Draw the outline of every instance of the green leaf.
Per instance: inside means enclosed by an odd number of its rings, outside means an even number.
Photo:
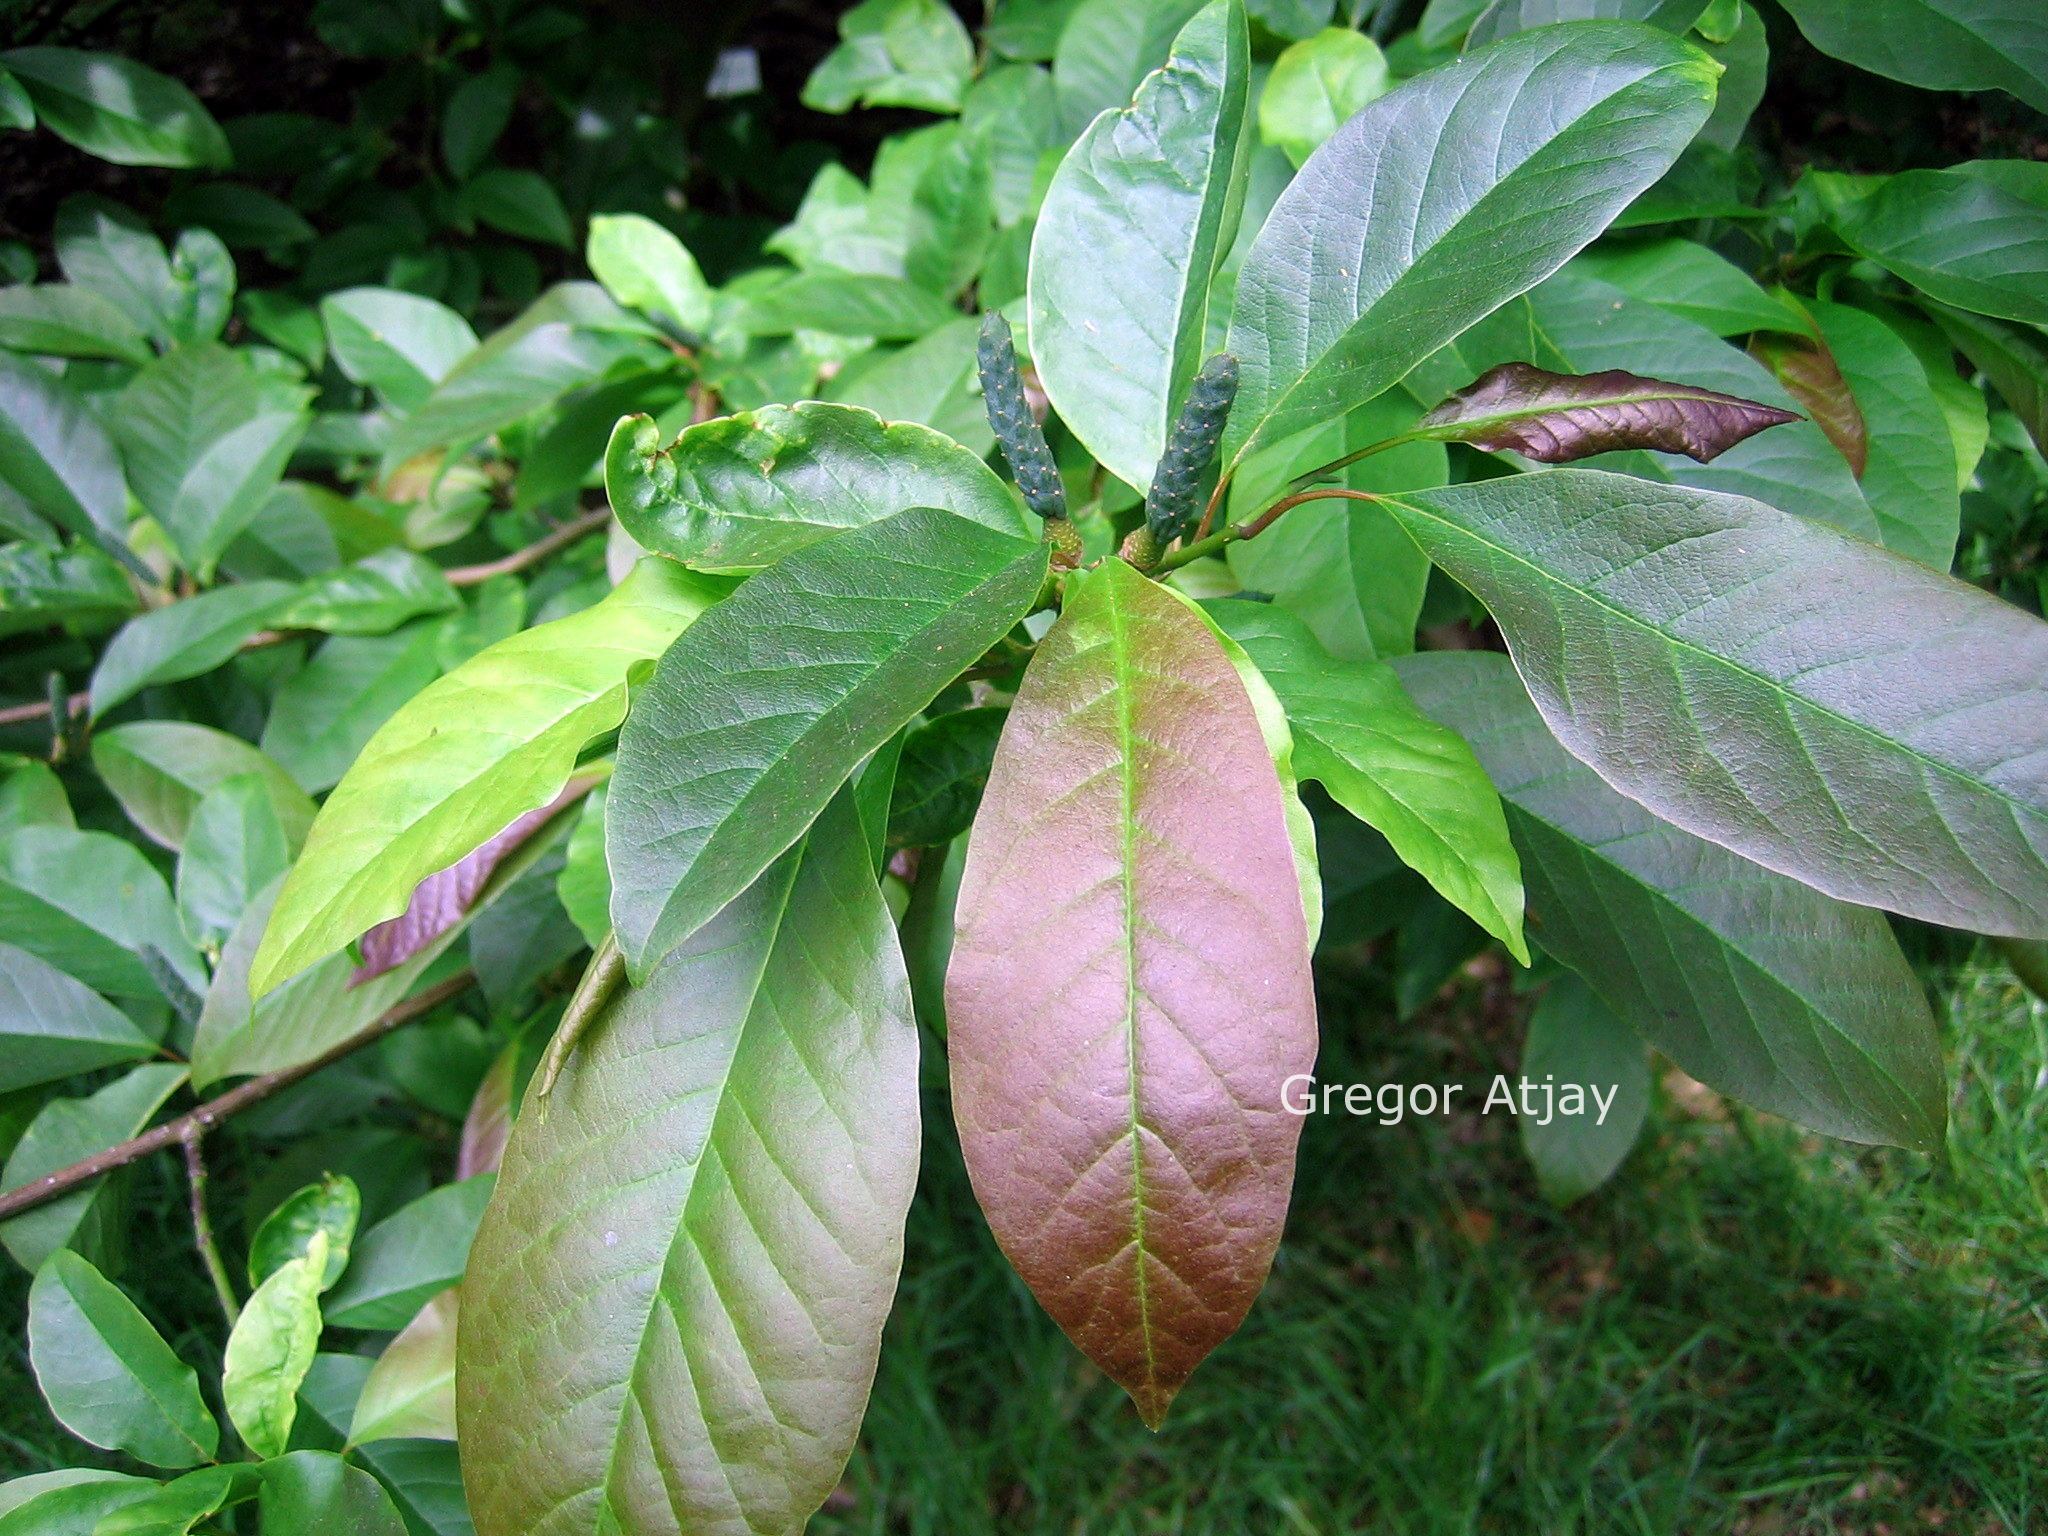
[[[1224,444],[1229,463],[1377,394],[1474,321],[1554,271],[1675,160],[1710,111],[1714,66],[1687,43],[1635,23],[1583,22],[1524,33],[1406,82],[1356,115],[1312,157],[1279,200],[1243,262],[1227,348],[1243,365],[1240,392]]]
[[[245,354],[212,342],[179,347],[140,372],[121,393],[114,422],[131,483],[142,504],[170,534],[188,567],[205,578],[228,545],[255,517],[269,497],[311,419],[306,407],[310,392],[287,379],[252,366]]]
[[[229,1417],[247,1445],[258,1457],[271,1458],[285,1454],[297,1408],[296,1394],[317,1350],[321,1326],[319,1292],[327,1261],[326,1232],[315,1231],[303,1256],[288,1261],[267,1277],[243,1307],[227,1341],[223,1365],[222,1393]]]
[[[751,580],[682,635],[662,657],[621,733],[606,830],[615,929],[630,966],[643,979],[660,958],[743,890],[804,831],[853,768],[999,641],[1033,607],[1049,566],[1047,550],[944,511],[914,507],[798,551]],[[799,621],[810,636],[800,658],[778,636]]]
[[[187,1076],[182,1067],[166,1063],[142,1065],[85,1098],[54,1098],[41,1109],[11,1153],[0,1176],[0,1188],[18,1189],[138,1135]],[[0,1243],[27,1271],[36,1272],[59,1250],[74,1245],[97,1246],[104,1213],[99,1202],[108,1181],[104,1177],[0,1224]]]
[[[369,1229],[357,1242],[347,1270],[326,1301],[327,1319],[337,1326],[369,1329],[399,1329],[406,1326],[429,1299],[462,1279],[472,1241],[498,1176],[486,1174],[435,1189]]]
[[[1290,40],[1302,40],[1330,27],[1336,7],[1333,0],[1247,0],[1247,10],[1252,18],[1277,37]],[[1366,13],[1358,7],[1346,7],[1363,17]]]
[[[263,774],[249,773],[228,778],[208,791],[196,807],[176,870],[175,895],[188,932],[210,946],[218,946],[233,930],[256,895],[282,876],[292,861],[292,848],[273,806],[271,785]]]
[[[315,656],[277,691],[261,738],[260,747],[311,794],[334,787],[388,718],[439,676],[440,621],[420,620],[385,636],[338,636],[325,642]]]
[[[0,1093],[155,1054],[156,1045],[121,1012],[76,980],[30,952],[0,942]]]
[[[51,47],[30,47],[0,53],[0,60],[30,96],[41,122],[60,137],[95,156],[118,164],[169,167],[224,167],[232,160],[225,135],[206,108],[181,83],[120,55]]]
[[[1641,1131],[1650,1103],[1650,1074],[1643,1040],[1577,976],[1567,975],[1549,984],[1530,1019],[1521,1052],[1520,1080],[1542,1085],[1524,1101],[1541,1109],[1532,1114],[1517,1110],[1522,1142],[1546,1199],[1565,1207],[1602,1185],[1627,1156]]]
[[[26,91],[12,75],[4,69],[0,69],[0,128],[33,130],[36,125],[36,117],[33,105]]]
[[[814,70],[803,88],[802,103],[816,111],[841,114],[855,105],[905,107],[932,112],[957,112],[974,69],[973,43],[961,19],[940,0],[865,0],[839,17],[840,44]]]
[[[2048,339],[2037,329],[2007,323],[1929,302],[1926,307],[1948,341],[1977,367],[2024,424],[2038,446],[2048,442]]]
[[[956,317],[959,311],[934,291],[904,279],[821,270],[796,274],[755,300],[757,334],[775,334],[808,329],[842,335],[891,340],[915,339]]]
[[[1053,57],[1061,34],[1080,0],[998,0],[991,20],[983,29],[983,37],[992,51],[1004,57],[1019,60],[1047,60]]]
[[[0,637],[60,624],[78,633],[99,633],[118,624],[138,607],[136,596],[121,568],[89,543],[77,542],[58,550],[25,543],[0,546]]]
[[[18,762],[0,781],[0,832],[23,826],[45,824],[68,828],[75,827],[75,818],[62,784],[46,763],[27,758]]]
[[[141,955],[154,948],[190,989],[204,991],[206,970],[186,940],[162,876],[134,846],[110,835],[50,825],[33,825],[0,833],[0,933],[98,991],[131,998],[157,998],[161,991]]]
[[[142,365],[154,358],[147,336],[126,314],[99,294],[71,283],[0,287],[0,345],[21,352],[71,357],[102,358]]]
[[[1800,316],[1720,254],[1691,240],[1673,238],[1600,245],[1573,258],[1566,271],[1583,274],[1618,289],[1634,300],[1657,305],[1726,337],[1766,329],[1800,334],[1805,328]]]
[[[924,427],[882,421],[869,410],[808,401],[792,407],[770,406],[693,426],[663,450],[657,426],[645,417],[621,423],[606,453],[607,493],[622,525],[642,547],[706,570],[749,570],[772,564],[820,539],[918,506],[944,509],[991,530],[1021,538],[1029,535],[1026,516],[1000,480],[975,455]]]
[[[596,949],[611,932],[610,912],[611,884],[604,848],[604,825],[607,786],[601,785],[588,796],[567,848],[566,859],[557,884],[558,899],[590,947]]]
[[[1294,167],[1300,167],[1342,124],[1389,88],[1391,81],[1385,57],[1373,39],[1344,27],[1330,27],[1288,47],[1275,63],[1259,99],[1258,116],[1261,140],[1283,150]]]
[[[595,478],[601,486],[602,459],[612,433],[622,417],[637,414],[664,416],[687,395],[689,383],[681,371],[648,371],[612,383],[590,386],[566,397],[553,412],[550,423],[520,461],[514,509],[537,508],[582,490]]]
[[[175,720],[148,720],[96,731],[91,746],[93,767],[135,824],[157,843],[175,850],[183,846],[194,813],[207,793],[229,779],[252,774],[260,776],[291,848],[301,845],[314,816],[314,806],[282,768],[240,738],[206,727]]]
[[[1883,544],[1945,572],[1954,556],[1960,518],[1955,452],[1946,415],[1913,348],[1878,316],[1847,305],[1808,299],[1806,305],[1867,426],[1865,463],[1860,486],[1877,519]]]
[[[2039,111],[2048,112],[2048,38],[2032,0],[1785,0],[1785,7],[1809,41],[1824,52],[1866,70],[1922,87],[1961,91],[2005,89]]]
[[[423,404],[452,369],[479,345],[474,331],[459,314],[432,299],[391,289],[360,287],[327,295],[320,301],[320,317],[333,360],[352,381],[369,386],[393,409],[409,413]]]
[[[323,1536],[407,1536],[407,1527],[388,1493],[375,1477],[326,1451],[299,1450],[264,1464],[259,1506],[265,1532],[319,1534]]]
[[[0,1485],[0,1536],[66,1536],[67,1532],[92,1531],[101,1518],[130,1504],[155,1496],[159,1486],[154,1480],[91,1468],[67,1468],[13,1479]]]
[[[243,1461],[199,1468],[161,1486],[149,1496],[100,1519],[91,1536],[187,1536],[199,1522],[229,1506],[256,1497],[263,1481],[263,1468]]]
[[[1671,826],[1611,788],[1557,744],[1505,659],[1482,653],[1432,653],[1395,664],[1422,707],[1464,734],[1504,795],[1528,884],[1531,927],[1545,949],[1583,975],[1609,1006],[1688,1073],[1755,1106],[1834,1136],[1932,1150],[1941,1144],[1946,1094],[1935,1027],[1924,995],[1880,913],[1838,902]]]
[[[1734,11],[1734,27],[1724,36],[1709,36],[1705,24],[1716,15],[1716,6],[1709,7],[1692,39],[1723,67],[1714,111],[1697,142],[1734,154],[1740,148],[1752,117],[1764,96],[1770,76],[1770,50],[1766,23],[1750,0],[1740,0]]]
[[[976,380],[977,323],[964,315],[900,349],[875,348],[840,370],[826,390],[832,400],[875,413],[885,422],[923,424],[946,436],[977,457],[984,457],[994,442]]]
[[[457,1384],[462,1450],[480,1536],[516,1536],[563,1520],[575,1529],[796,1531],[835,1486],[858,1431],[897,1277],[919,1149],[917,1040],[902,963],[850,796],[840,795],[798,845],[639,986],[617,992],[547,1097],[517,1119],[464,1287]]]
[[[1706,8],[1707,0],[1493,0],[1472,24],[1464,46],[1467,52],[1530,29],[1562,22],[1599,19],[1640,21],[1678,35],[1687,32]]]
[[[457,862],[526,813],[547,805],[563,790],[586,743],[616,728],[626,713],[628,672],[660,655],[720,594],[722,586],[662,560],[644,560],[612,594],[594,607],[500,641],[420,693],[370,740],[328,800],[281,895],[250,974],[252,990],[259,998],[286,978],[403,911],[421,880]]]
[[[196,1373],[182,1362],[128,1297],[78,1254],[60,1249],[39,1269],[30,1291],[27,1327],[30,1360],[44,1396],[56,1418],[81,1439],[105,1449],[125,1451],[154,1466],[182,1469],[212,1458],[218,1448],[219,1428],[200,1395]]]
[[[90,194],[78,194],[66,199],[58,210],[53,233],[58,263],[72,285],[98,294],[116,306],[159,345],[169,345],[177,338],[177,322],[185,307],[185,293],[162,242],[133,210]]]
[[[1165,65],[1174,40],[1205,4],[1205,0],[1082,0],[1059,36],[1053,67],[1061,134],[1070,140],[1082,133],[1101,112],[1127,107],[1144,77]]]
[[[286,1263],[309,1254],[315,1233],[326,1234],[326,1266],[320,1279],[320,1290],[330,1289],[347,1266],[361,1211],[361,1196],[356,1183],[346,1175],[330,1175],[295,1192],[268,1214],[250,1239],[247,1273],[252,1287],[259,1286]]]
[[[585,256],[592,272],[617,302],[668,322],[685,336],[702,336],[711,329],[712,293],[693,255],[672,232],[640,214],[596,215],[591,220]]]
[[[1234,235],[1244,187],[1244,125],[1249,59],[1242,7],[1233,0],[1216,0],[1185,26],[1162,70],[1145,78],[1132,105],[1093,123],[1064,157],[1048,188],[1033,236],[1028,298],[1032,352],[1046,393],[1063,421],[1113,474],[1141,491],[1149,485],[1186,391],[1206,355],[1211,280]]]
[[[506,235],[573,250],[575,234],[568,213],[553,185],[537,172],[499,167],[479,173],[462,188],[459,199],[465,211],[481,223]]]
[[[230,246],[271,250],[314,240],[317,231],[295,207],[261,190],[242,183],[221,181],[185,187],[166,199],[162,217],[172,226],[197,226],[211,231]]]
[[[451,95],[441,121],[442,158],[457,179],[471,177],[482,165],[510,122],[522,76],[517,66],[502,58],[478,74],[467,77]]]
[[[1318,780],[1341,806],[1385,835],[1401,858],[1527,965],[1528,951],[1522,934],[1522,888],[1519,867],[1496,792],[1464,741],[1420,712],[1385,663],[1339,661],[1322,648],[1300,619],[1274,605],[1219,600],[1204,609],[1249,655],[1284,707],[1294,740],[1293,767],[1300,778]]]
[[[452,1287],[434,1296],[385,1348],[363,1386],[349,1429],[351,1445],[395,1437],[452,1440],[456,1439],[456,1364],[461,1288]]]
[[[986,151],[992,212],[998,225],[1008,229],[1036,210],[1040,164],[1047,151],[1066,145],[1058,133],[1056,97],[1049,71],[1035,64],[1013,64],[993,68],[968,92],[960,124],[967,134],[978,139]],[[984,291],[984,307],[990,302]]]
[[[0,351],[0,484],[10,487],[36,511],[134,565],[125,545],[128,490],[115,448],[103,425],[79,396],[45,368],[25,359]]]
[[[1227,554],[1230,571],[1245,589],[1265,593],[1306,622],[1324,647],[1337,657],[1363,661],[1409,652],[1427,588],[1429,562],[1383,508],[1357,501],[1328,499],[1296,506],[1256,539],[1231,544]],[[1233,522],[1250,519],[1281,496],[1295,477],[1411,429],[1423,407],[1398,387],[1336,420],[1252,455],[1234,478],[1228,504]],[[1336,474],[1335,485],[1372,492],[1418,489],[1444,484],[1448,477],[1448,456],[1442,443],[1420,440],[1364,458]]]
[[[948,712],[908,733],[897,766],[888,816],[887,839],[889,847],[934,847],[951,842],[971,825],[987,782],[991,761],[1008,712],[1002,707],[983,707]]]
[[[227,661],[294,595],[290,583],[257,581],[219,587],[144,613],[124,625],[102,653],[91,682],[91,715],[95,720],[147,687],[203,675]]]
[[[1278,1111],[1282,1080],[1310,1070],[1317,1049],[1308,937],[1283,788],[1251,698],[1228,654],[1193,607],[1112,558],[1091,573],[1037,649],[1009,718],[967,855],[945,996],[955,1112],[976,1194],[1004,1251],[1048,1311],[1156,1427],[1189,1373],[1242,1319],[1264,1281],[1284,1221],[1300,1121]]]
[[[412,550],[395,547],[381,550],[352,565],[325,573],[307,584],[301,593],[274,615],[270,623],[283,629],[312,629],[347,635],[386,634],[412,618],[459,609],[461,599],[437,565]]]
[[[1868,195],[1842,206],[1831,222],[1848,246],[1937,300],[1985,315],[2037,324],[2048,323],[2048,200],[2027,198],[1966,168],[1942,171],[1917,170],[1890,177]]]
[[[1437,563],[1482,598],[1500,624],[1538,706],[1562,742],[1626,794],[1670,822],[1839,897],[1978,932],[2028,937],[2048,936],[2048,719],[2039,698],[2048,674],[2048,625],[1982,591],[1816,523],[1741,498],[1650,484],[1595,471],[1560,470],[1390,498],[1384,501]]]

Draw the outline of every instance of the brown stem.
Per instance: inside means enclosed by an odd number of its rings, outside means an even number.
[[[393,1007],[368,1026],[308,1062],[257,1076],[177,1117],[131,1139],[0,1196],[0,1220],[11,1218],[153,1153],[183,1143],[188,1136],[202,1137],[226,1120],[378,1040],[465,991],[476,979],[468,968]]]
[[[498,560],[473,565],[449,568],[443,574],[452,587],[462,588],[479,585],[496,576],[517,573],[575,543],[604,527],[612,517],[608,508],[598,508],[560,526],[536,542]],[[52,711],[48,700],[0,709],[0,727],[31,722],[49,717]],[[293,637],[294,631],[264,630],[251,635],[240,644],[238,651],[246,652],[275,645]],[[82,691],[68,696],[69,713],[75,718],[90,707],[90,692]]]
[[[1374,494],[1338,488],[1318,488],[1285,497],[1248,522],[1230,525],[1219,532],[1194,542],[1169,554],[1159,561],[1153,574],[1163,574],[1193,561],[1219,552],[1230,543],[1257,536],[1293,506],[1320,499],[1352,499],[1364,501],[1376,501],[1382,499]]]
[[[196,1125],[188,1125],[181,1137],[187,1171],[194,1239],[231,1331],[238,1320],[240,1305],[215,1239],[206,1203],[207,1172],[201,1149],[202,1133]]]
[[[1215,516],[1230,483],[1232,477],[1227,473],[1220,476],[1205,506],[1203,515],[1197,528],[1194,542],[1200,542],[1209,537]]]

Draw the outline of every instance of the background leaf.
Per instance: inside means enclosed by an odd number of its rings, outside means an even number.
[[[1657,815],[1834,895],[1985,933],[2048,935],[2048,783],[2048,716],[2037,697],[2048,674],[2048,626],[2022,611],[1926,567],[1751,501],[1584,471],[1560,470],[1467,487],[1406,494],[1386,503],[1441,565],[1480,595],[1500,623],[1538,706],[1564,745]]]
[[[1091,125],[1064,157],[1047,190],[1033,237],[1028,304],[1032,353],[1046,394],[1062,419],[1109,471],[1140,491],[1148,487],[1189,385],[1206,354],[1211,276],[1230,246],[1243,196],[1245,107],[1249,62],[1242,10],[1235,0],[1217,0],[1186,24],[1163,70],[1144,80],[1132,105]]]
[[[364,1383],[348,1433],[352,1444],[392,1438],[427,1438],[453,1441],[456,1437],[456,1350],[461,1288],[452,1286],[429,1300],[384,1350]]]
[[[586,257],[593,273],[619,303],[665,319],[684,335],[701,336],[711,328],[712,293],[693,255],[673,233],[640,214],[597,215],[591,219]]]
[[[129,998],[157,998],[161,990],[142,957],[151,948],[163,957],[190,990],[204,991],[206,971],[184,936],[170,894],[160,874],[134,846],[110,835],[50,825],[31,825],[0,834],[0,928],[12,941],[98,991]]]
[[[1567,975],[1550,983],[1529,1020],[1520,1061],[1521,1081],[1579,1085],[1586,1091],[1579,1114],[1566,1117],[1549,1094],[1535,1096],[1546,1108],[1534,1116],[1517,1112],[1522,1141],[1546,1199],[1567,1206],[1603,1184],[1624,1160],[1637,1139],[1650,1106],[1650,1077],[1644,1042],[1577,976]],[[1603,1102],[1595,1093],[1612,1095]]]
[[[1200,616],[1114,559],[1091,574],[1038,649],[1009,718],[962,876],[946,1001],[955,1113],[977,1196],[1005,1253],[1068,1335],[1126,1390],[1155,1428],[1194,1366],[1239,1324],[1262,1284],[1281,1232],[1300,1123],[1280,1108],[1281,1079],[1310,1069],[1316,1049],[1308,938],[1280,781],[1243,682]]]
[[[1505,659],[1480,653],[1434,653],[1397,664],[1421,705],[1465,734],[1503,794],[1528,881],[1531,929],[1545,949],[1571,966],[1640,1034],[1690,1074],[1757,1107],[1846,1139],[1932,1149],[1941,1143],[1946,1093],[1934,1025],[1923,994],[1880,913],[1836,901],[1667,824],[1610,788],[1557,744]]]
[[[260,777],[291,847],[302,843],[315,813],[311,802],[284,770],[242,739],[212,728],[178,720],[144,720],[95,731],[91,748],[93,767],[133,822],[155,841],[173,850],[182,847],[192,818],[205,794],[229,779],[252,773]]]
[[[1354,117],[1314,155],[1279,199],[1243,262],[1227,348],[1242,364],[1242,383],[1224,446],[1228,461],[1338,414],[1349,404],[1376,395],[1466,326],[1549,274],[1670,165],[1708,114],[1713,66],[1679,40],[1636,24],[1587,22],[1530,32],[1404,83]]]
[[[0,351],[0,478],[36,511],[118,555],[126,555],[127,487],[114,446],[104,427],[79,397],[48,371],[29,360]]]
[[[1387,90],[1391,81],[1385,57],[1374,39],[1347,28],[1333,26],[1293,44],[1278,57],[1259,97],[1258,118],[1261,140],[1282,150],[1297,169],[1348,119]]]
[[[149,686],[202,675],[225,662],[293,596],[293,587],[283,582],[256,581],[219,587],[144,613],[123,627],[102,653],[91,683],[91,714],[96,719]]]
[[[1060,132],[1069,140],[1081,134],[1100,112],[1128,106],[1143,77],[1164,64],[1176,36],[1203,7],[1205,0],[1081,0],[1058,35],[1052,70],[1059,113]]]
[[[67,48],[31,47],[0,53],[0,60],[29,94],[42,123],[70,143],[115,164],[178,167],[221,167],[231,162],[227,139],[209,112],[183,85],[126,57]]]
[[[326,641],[307,663],[284,683],[275,696],[259,742],[263,752],[287,771],[310,794],[334,787],[388,718],[439,676],[440,622],[426,618],[383,636],[337,636]]]
[[[406,1536],[407,1528],[385,1490],[372,1475],[325,1451],[299,1450],[264,1464],[259,1504],[265,1531],[317,1532],[333,1536]]]
[[[0,1093],[155,1054],[156,1046],[128,1017],[75,979],[30,952],[0,942]]]
[[[2048,34],[2028,0],[1785,0],[1786,9],[1814,46],[1857,67],[1923,87],[1944,90],[2006,89],[2039,111],[2048,112]]]
[[[400,411],[413,411],[425,402],[450,371],[479,345],[474,331],[460,315],[429,297],[388,289],[361,287],[330,294],[320,301],[320,315],[330,353],[338,367],[353,381],[370,386],[387,404]]]
[[[128,1452],[155,1467],[184,1468],[212,1458],[219,1447],[219,1427],[200,1396],[196,1373],[179,1359],[130,1299],[78,1254],[60,1249],[39,1269],[29,1297],[28,1345],[37,1380],[53,1414],[72,1432],[93,1445]]]
[[[1914,170],[1886,179],[1867,196],[1846,205],[1832,220],[1835,229],[1852,248],[1939,301],[1987,315],[2037,324],[2048,323],[2048,195],[2030,199],[2016,194],[2009,186],[1962,168],[1950,170]]]
[[[658,959],[743,889],[806,828],[852,769],[1001,639],[1033,606],[1047,570],[1047,550],[941,510],[913,508],[799,551],[750,581],[683,634],[664,655],[623,728],[606,821],[614,926],[630,967],[643,978]],[[777,631],[800,616],[811,638],[802,659],[793,658]]]
[[[296,1412],[296,1394],[317,1349],[321,1325],[318,1296],[327,1261],[327,1233],[315,1231],[304,1256],[287,1261],[265,1279],[243,1307],[226,1344],[221,1391],[231,1421],[251,1450],[265,1459],[285,1454]]]
[[[546,1100],[518,1118],[465,1288],[458,1383],[462,1443],[480,1536],[512,1536],[564,1523],[643,1531],[719,1525],[796,1529],[831,1490],[854,1443],[900,1263],[902,1222],[915,1181],[919,1143],[915,1033],[903,969],[856,816],[842,795],[795,849],[636,988],[619,992]]]
[[[0,289],[0,345],[20,352],[70,357],[107,358],[140,366],[153,360],[154,354],[143,331],[115,305],[91,290],[70,284],[21,285]]]

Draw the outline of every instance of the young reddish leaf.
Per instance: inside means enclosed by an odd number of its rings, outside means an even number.
[[[1317,1047],[1307,931],[1280,781],[1245,686],[1209,627],[1189,605],[1112,559],[1086,581],[1040,646],[1011,713],[969,846],[946,994],[955,1112],[976,1193],[1004,1250],[1052,1316],[1157,1427],[1190,1372],[1243,1318],[1266,1276],[1285,1218],[1300,1122],[1281,1108],[1282,1081],[1311,1069]]]
[[[1684,454],[1703,464],[1761,430],[1800,419],[1793,412],[1699,387],[1647,378],[1620,369],[1581,375],[1554,373],[1520,361],[1495,366],[1440,404],[1422,419],[1420,437],[1470,443],[1487,451],[1511,450],[1544,463],[1563,463],[1614,450],[1651,449]]]
[[[350,982],[355,986],[398,967],[458,923],[480,895],[501,862],[590,788],[590,778],[573,781],[549,804],[519,816],[501,832],[451,866],[425,878],[418,885],[405,912],[367,931],[360,943],[361,964]]]
[[[1749,347],[1750,354],[1769,368],[1788,392],[1809,410],[1814,421],[1843,456],[1859,480],[1866,470],[1868,455],[1868,428],[1855,396],[1828,348],[1815,340],[1776,332],[1757,333]]]

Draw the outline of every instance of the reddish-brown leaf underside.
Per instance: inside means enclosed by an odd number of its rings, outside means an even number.
[[[1842,454],[1859,480],[1865,473],[1868,456],[1868,427],[1858,402],[1830,350],[1818,339],[1763,331],[1751,339],[1750,354],[1769,368],[1786,390],[1806,409],[1816,424]]]
[[[1513,451],[1543,463],[1564,463],[1613,450],[1644,449],[1682,453],[1704,464],[1759,431],[1800,419],[1790,411],[1691,385],[1653,379],[1617,369],[1582,375],[1554,373],[1519,361],[1496,366],[1434,408],[1419,424],[1419,436],[1471,443],[1488,451]]]
[[[955,1112],[973,1185],[1001,1246],[1048,1312],[1156,1426],[1195,1366],[1239,1325],[1264,1281],[1285,1220],[1300,1120],[1281,1108],[1282,1081],[1311,1070],[1317,1046],[1308,939],[1282,788],[1243,681],[1202,618],[1183,602],[1114,559],[1087,578],[1036,652],[1002,737],[965,861],[946,997]]]

